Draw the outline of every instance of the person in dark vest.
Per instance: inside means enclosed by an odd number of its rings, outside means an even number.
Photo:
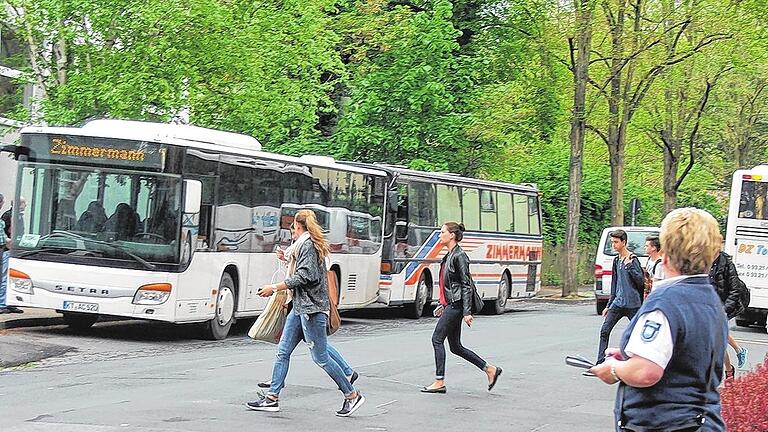
[[[618,431],[724,431],[718,387],[721,382],[728,330],[726,317],[722,303],[709,279],[708,271],[719,251],[722,238],[716,221],[708,212],[690,207],[671,211],[661,224],[660,240],[664,246],[663,265],[666,278],[658,283],[625,331],[619,349],[606,350],[606,361],[590,370],[606,384],[619,384],[614,411]]]

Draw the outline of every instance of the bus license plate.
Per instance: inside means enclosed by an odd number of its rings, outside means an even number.
[[[63,306],[63,310],[69,311],[82,312],[98,312],[98,304],[94,303],[84,303],[80,302],[64,301]]]

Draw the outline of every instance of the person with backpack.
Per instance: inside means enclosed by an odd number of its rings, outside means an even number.
[[[644,298],[647,298],[651,291],[655,282],[657,282],[663,279],[663,270],[661,252],[661,245],[658,236],[654,235],[646,237],[645,246],[645,250],[646,254],[649,258],[646,266],[644,270]]]
[[[477,312],[474,299],[475,291],[469,266],[469,259],[458,243],[462,240],[465,229],[464,225],[456,222],[446,222],[440,229],[439,242],[449,250],[441,261],[439,280],[439,304],[435,312],[439,319],[432,336],[436,367],[436,377],[432,384],[421,389],[422,393],[446,393],[446,388],[444,383],[446,356],[444,344],[447,337],[451,352],[471,363],[484,372],[488,380],[488,391],[492,390],[502,372],[502,368],[492,365],[481,358],[474,352],[464,347],[461,342],[461,332],[462,320],[469,328],[473,321],[473,313]]]
[[[727,318],[730,320],[740,314],[748,307],[750,300],[750,296],[749,289],[743,281],[739,278],[738,273],[730,255],[721,251],[715,260],[709,272],[710,280],[723,304]],[[743,368],[746,364],[748,351],[746,347],[741,347],[729,332],[728,339],[728,344],[736,351],[738,368]],[[735,369],[731,361],[728,351],[726,349],[724,365],[726,379],[733,378],[735,374]]]
[[[607,305],[602,314],[605,319],[600,331],[600,339],[596,364],[602,363],[605,359],[605,351],[608,346],[610,333],[621,318],[626,317],[631,321],[642,304],[644,288],[644,277],[642,267],[637,257],[631,253],[627,246],[627,235],[624,230],[618,229],[610,233],[611,240],[613,249],[618,253],[613,262],[612,269],[611,294]],[[584,375],[591,376],[591,372],[585,370]]]

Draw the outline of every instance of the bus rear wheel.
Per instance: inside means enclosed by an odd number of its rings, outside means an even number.
[[[221,279],[218,291],[214,318],[205,323],[204,333],[205,339],[216,340],[221,340],[227,337],[234,320],[235,302],[235,285],[233,280],[229,273],[224,273]]]
[[[426,273],[422,273],[417,286],[414,302],[406,305],[405,308],[405,316],[412,319],[419,319],[424,313],[425,307],[429,297],[428,277]]]
[[[93,314],[70,312],[62,312],[63,317],[64,321],[71,329],[76,330],[86,330],[93,326],[99,318],[99,314]]]

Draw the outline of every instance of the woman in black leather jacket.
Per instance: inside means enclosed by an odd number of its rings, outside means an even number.
[[[469,258],[457,243],[462,240],[465,229],[464,225],[454,222],[447,222],[441,228],[439,240],[448,250],[441,263],[439,284],[440,288],[439,292],[440,304],[435,311],[435,315],[440,317],[433,334],[432,341],[435,354],[436,372],[436,379],[431,385],[420,389],[425,393],[446,393],[444,381],[446,355],[443,341],[448,340],[451,352],[463,358],[484,371],[487,376],[489,391],[493,388],[502,372],[502,368],[489,364],[472,351],[464,347],[461,343],[461,325],[463,320],[470,327],[473,321],[472,301],[474,286],[472,282],[469,266]]]
[[[720,252],[709,272],[710,280],[723,304],[728,320],[730,320],[742,313],[744,309],[749,302],[749,290],[740,278],[730,255],[724,252]],[[733,348],[737,355],[738,368],[743,368],[746,364],[748,351],[746,347],[741,347],[729,331],[728,340],[728,344]],[[726,350],[724,362],[725,378],[734,378],[735,374],[735,368],[731,360],[729,352]],[[746,299],[741,298],[745,290],[746,292]]]

